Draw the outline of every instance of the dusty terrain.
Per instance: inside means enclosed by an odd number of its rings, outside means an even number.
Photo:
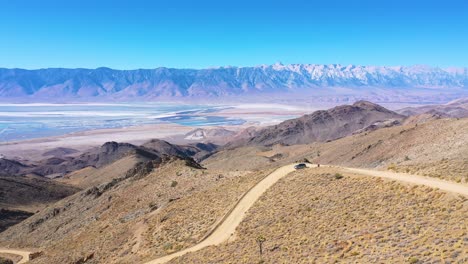
[[[427,176],[450,180],[463,183],[468,183],[468,132],[468,118],[461,119],[444,119],[434,120],[421,124],[390,127],[368,132],[364,132],[332,141],[290,146],[277,145],[270,147],[245,147],[232,150],[223,150],[203,161],[204,165],[209,168],[220,168],[224,167],[239,170],[256,168],[266,168],[275,164],[279,166],[306,158],[313,163],[332,164],[354,167],[374,168]]]
[[[100,168],[91,167],[86,167],[82,169],[72,172],[66,175],[62,178],[57,179],[57,181],[69,184],[84,189],[99,185],[110,181],[115,178],[119,178],[124,176],[126,172],[136,166],[138,163],[147,161],[149,160],[138,155],[129,155],[118,160],[112,163]]]
[[[2,233],[0,239],[2,245],[14,248],[41,247],[45,254],[32,262],[34,263],[69,263],[91,258],[95,261],[109,263],[137,263],[173,252],[197,243],[228,210],[242,194],[262,177],[264,173],[226,172],[207,171],[185,166],[183,161],[173,161],[145,175],[136,170],[135,176],[120,180],[113,180],[96,188],[90,188],[67,198],[44,210]],[[205,205],[210,200],[210,207]]]
[[[22,221],[43,208],[79,191],[78,188],[64,184],[55,182],[51,180],[35,176],[0,176],[0,232],[13,225]]]
[[[427,114],[439,114],[447,117],[460,118],[464,117],[468,117],[468,98],[461,98],[456,100],[455,100],[443,105],[429,105],[417,107],[408,107],[398,110],[399,113],[410,116],[410,115]]]
[[[30,259],[30,253],[29,251],[21,250],[14,250],[10,249],[0,248],[0,256],[0,260],[5,259],[8,261],[12,261],[15,264],[22,264],[27,263]],[[4,263],[2,262],[0,262],[0,263]]]
[[[55,182],[41,177],[33,176],[22,176],[8,177],[0,176],[0,208],[13,209],[18,209],[33,212],[42,209],[45,205],[53,203],[78,191],[79,189],[69,185]]]
[[[467,260],[468,252],[466,217],[468,213],[468,201],[466,197],[448,194],[428,187],[409,185],[337,171],[335,167],[299,171],[281,180],[264,194],[249,212],[237,230],[235,239],[221,245],[209,247],[173,260],[169,263],[326,263],[334,262],[353,263],[378,263],[382,262],[403,263],[462,263]],[[264,236],[263,253],[261,257],[256,241],[259,236]]]
[[[249,146],[233,149],[229,147],[211,155],[216,146],[208,144],[173,145],[161,140],[152,140],[140,146],[112,142],[90,150],[52,149],[52,154],[61,155],[39,162],[43,167],[27,162],[27,168],[4,159],[2,165],[12,171],[34,168],[47,173],[62,172],[65,176],[54,181],[29,174],[29,178],[50,182],[50,187],[67,186],[75,191],[43,203],[25,203],[35,214],[0,234],[0,246],[15,249],[39,248],[43,253],[31,263],[144,263],[165,256],[190,248],[200,250],[175,259],[171,263],[320,263],[338,262],[349,263],[376,263],[388,261],[395,263],[463,263],[467,260],[468,236],[468,198],[465,192],[447,193],[444,186],[439,190],[407,183],[424,184],[426,178],[409,175],[429,176],[429,181],[445,185],[456,184],[465,190],[468,180],[468,119],[418,119],[401,126],[397,124],[382,128],[371,117],[373,125],[359,124],[341,132],[354,135],[292,146],[281,144]],[[305,160],[315,163],[361,168],[355,170],[322,166],[318,169],[307,169],[279,177],[255,196],[246,207],[237,208],[237,204],[246,191],[260,182],[276,168],[292,163]],[[20,205],[10,207],[21,198],[0,194],[12,217],[22,221],[26,216],[16,215],[13,210],[27,208]],[[265,237],[263,256],[259,256],[256,238]],[[385,176],[398,171],[398,182],[373,176]],[[377,106],[376,111],[385,111],[384,116],[400,117]],[[229,220],[231,210],[241,212]],[[254,129],[243,134],[254,136]],[[200,160],[203,168],[190,157]],[[362,168],[379,169],[377,173]],[[49,189],[37,196],[51,193]],[[15,175],[12,179],[26,179]],[[294,171],[289,164],[287,172]],[[63,167],[55,171],[63,161]]]
[[[229,142],[226,147],[231,148],[256,145],[265,146],[271,146],[276,144],[291,145],[304,144],[314,142],[323,142],[347,136],[352,134],[360,130],[365,130],[376,129],[382,126],[388,126],[399,125],[406,117],[376,104],[365,101],[359,101],[351,105],[342,105],[326,110],[316,111],[310,114],[294,119],[287,120],[276,125],[269,126],[259,130],[252,136],[248,138]]]

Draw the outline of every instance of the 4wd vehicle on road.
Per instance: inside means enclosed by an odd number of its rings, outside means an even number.
[[[306,164],[305,163],[301,163],[296,165],[293,167],[297,170],[299,169],[303,169],[307,168]]]

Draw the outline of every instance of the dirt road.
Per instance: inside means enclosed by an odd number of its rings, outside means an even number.
[[[192,247],[166,256],[147,262],[147,264],[153,264],[164,263],[176,257],[181,256],[189,252],[197,251],[205,247],[219,244],[229,239],[234,234],[235,230],[244,218],[245,214],[265,191],[283,177],[295,170],[293,165],[288,165],[279,168],[266,177],[255,186],[239,201],[235,207],[219,226],[215,229],[213,233],[200,243]]]
[[[228,216],[222,222],[205,240],[194,246],[184,250],[147,262],[146,264],[155,264],[166,263],[172,259],[183,255],[187,253],[197,251],[207,246],[216,245],[228,240],[234,233],[236,228],[240,224],[249,208],[259,199],[264,192],[282,178],[295,170],[293,165],[286,165],[276,170],[261,181],[248,192],[235,206]],[[446,191],[460,194],[468,196],[468,186],[449,182],[437,179],[414,175],[373,170],[342,167],[337,167],[352,172],[370,176],[386,178],[414,184],[424,185]],[[309,167],[317,167],[314,165],[309,165]]]
[[[234,234],[235,230],[243,219],[246,213],[263,194],[268,189],[279,180],[295,170],[293,163],[279,168],[267,176],[245,194],[228,214],[214,230],[211,234],[207,236],[204,240],[194,246],[184,250],[147,262],[147,264],[153,264],[166,263],[172,259],[183,255],[187,253],[197,251],[211,245],[217,245],[228,240]],[[336,167],[347,171],[369,176],[386,178],[408,183],[428,186],[433,188],[437,188],[441,190],[468,196],[468,186],[464,185],[432,178],[414,175],[384,171],[341,167]],[[24,258],[18,263],[24,263],[28,261],[30,252],[21,250],[5,249],[0,249],[0,253],[8,253],[22,256]],[[309,167],[317,167],[314,165],[309,165]]]
[[[30,259],[30,255],[32,252],[27,251],[23,250],[9,249],[4,248],[0,248],[0,253],[12,254],[21,256],[23,258],[16,264],[20,264],[28,262]]]
[[[386,178],[408,183],[427,186],[440,189],[441,190],[449,192],[456,193],[468,196],[468,186],[465,185],[447,181],[434,178],[408,174],[402,173],[396,173],[388,171],[381,171],[366,169],[349,168],[345,167],[339,167],[348,171],[358,173],[364,175],[377,177]]]

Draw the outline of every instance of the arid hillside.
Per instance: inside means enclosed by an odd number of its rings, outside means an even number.
[[[0,176],[0,232],[8,227],[20,222],[34,213],[44,208],[48,205],[52,204],[62,199],[79,191],[79,189],[65,184],[55,182],[55,181],[40,177],[30,175],[26,176]]]
[[[468,229],[465,223],[468,212],[468,201],[466,197],[456,196],[425,187],[405,185],[395,182],[341,172],[336,169],[323,168],[298,171],[281,180],[269,190],[251,209],[237,230],[235,237],[227,243],[217,246],[209,247],[173,260],[168,263],[464,263],[468,256],[466,236]],[[263,239],[262,248],[262,255],[259,254],[258,238]]]
[[[223,172],[204,170],[192,161],[178,158],[168,158],[160,164],[155,161],[141,163],[121,177],[113,179],[96,187],[91,187],[64,199],[3,232],[0,236],[0,246],[7,246],[17,248],[39,248],[45,253],[35,260],[31,263],[83,263],[84,259],[88,259],[88,263],[139,263],[155,257],[164,255],[197,243],[235,203],[237,199],[267,173]]]
[[[0,175],[14,175],[19,174],[28,169],[29,169],[29,166],[18,161],[8,159],[4,158],[0,158]]]
[[[17,175],[0,177],[0,206],[4,207],[0,224],[9,228],[0,233],[0,248],[33,249],[43,252],[30,263],[143,263],[196,245],[212,232],[238,202],[255,185],[277,168],[294,162],[307,162],[333,166],[294,171],[293,165],[284,166],[289,169],[265,193],[261,192],[251,202],[245,218],[238,214],[240,225],[228,241],[173,259],[171,263],[405,263],[464,263],[468,258],[467,225],[468,197],[425,187],[377,178],[347,171],[338,166],[370,168],[430,176],[461,183],[458,187],[468,186],[468,118],[417,117],[405,118],[377,105],[366,102],[359,102],[351,106],[338,107],[314,116],[312,124],[292,119],[295,126],[277,130],[273,127],[251,131],[251,139],[266,131],[271,131],[269,140],[234,148],[232,144],[224,148],[208,143],[174,145],[162,140],[152,140],[140,146],[124,143],[109,142],[91,150],[65,157],[50,157],[35,164],[24,164],[2,158],[0,165]],[[32,171],[51,177],[55,173],[63,175],[54,180],[28,173]],[[258,250],[258,240],[263,241],[261,256]],[[333,117],[320,119],[328,114]]]
[[[468,117],[468,98],[460,98],[462,99],[455,100],[446,104],[438,105],[430,105],[418,107],[409,107],[398,110],[397,112],[408,116],[423,114],[436,114],[443,115],[447,117],[458,118]]]
[[[468,132],[468,118],[461,119],[443,119],[433,120],[420,124],[411,124],[378,129],[374,131],[364,132],[332,141],[290,146],[276,145],[269,147],[246,147],[230,150],[224,150],[203,161],[204,167],[220,169],[224,167],[229,169],[248,170],[255,168],[265,168],[306,159],[314,163],[341,165],[355,167],[375,168],[385,170],[391,170],[447,179],[459,182],[468,182]]]
[[[351,105],[341,105],[328,110],[321,110],[298,118],[285,121],[277,125],[270,126],[257,131],[250,137],[233,141],[227,144],[226,148],[230,149],[241,146],[250,146],[254,145],[269,146],[277,144],[289,145],[304,144],[315,142],[324,142],[329,140],[333,140],[350,135],[360,130],[375,129],[381,127],[397,125],[401,123],[405,117],[376,104],[365,101],[359,101]]]
[[[151,160],[151,159],[141,156],[137,154],[131,154],[124,157],[102,167],[98,168],[90,166],[71,172],[60,178],[56,179],[56,181],[72,185],[84,189],[99,185],[110,181],[116,178],[122,177],[130,170],[142,162],[147,162]]]
[[[468,183],[468,132],[468,118],[463,119],[444,119],[413,126],[406,126],[382,129],[374,132],[361,134],[316,146],[320,156],[314,155],[308,156],[314,161],[326,164],[330,163],[358,167],[371,167],[434,177]]]

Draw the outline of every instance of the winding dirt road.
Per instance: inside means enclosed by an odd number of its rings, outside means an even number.
[[[270,174],[251,189],[238,201],[234,208],[211,234],[198,244],[194,246],[178,252],[147,262],[146,264],[154,264],[165,263],[173,258],[181,256],[189,252],[197,251],[205,247],[213,245],[217,245],[229,239],[234,233],[237,227],[243,219],[246,213],[267,189],[273,185],[280,179],[295,170],[293,165],[288,165],[279,168]]]
[[[267,176],[245,194],[237,203],[233,208],[221,221],[206,238],[194,246],[178,252],[159,258],[150,261],[145,264],[156,264],[165,263],[175,258],[183,255],[187,253],[197,251],[211,245],[217,245],[228,240],[234,234],[235,230],[243,219],[246,213],[263,194],[268,189],[279,180],[295,170],[293,163],[279,168]],[[468,196],[468,186],[464,185],[432,178],[415,175],[382,171],[334,166],[325,166],[339,168],[347,171],[369,176],[385,178],[413,184],[423,185],[445,191]],[[30,252],[22,250],[6,249],[0,248],[0,253],[8,253],[22,256],[23,258],[19,263],[26,263],[29,259]],[[310,165],[307,167],[316,167],[316,165]]]
[[[23,258],[16,264],[20,264],[27,263],[30,259],[30,254],[33,253],[28,251],[22,250],[12,249],[0,248],[0,253],[12,254],[21,256]]]
[[[248,191],[238,202],[234,208],[214,230],[211,234],[207,236],[204,240],[194,246],[178,252],[147,262],[146,264],[158,264],[165,263],[175,258],[183,255],[187,253],[197,251],[208,246],[217,245],[229,239],[234,233],[237,227],[243,219],[246,213],[261,196],[264,192],[282,178],[295,170],[294,164],[281,167],[273,172]],[[369,176],[386,178],[413,184],[424,185],[446,191],[460,194],[468,196],[468,186],[432,178],[415,175],[365,169],[361,169],[333,166],[325,166],[328,167],[334,167]],[[316,167],[316,165],[310,165],[307,167]]]
[[[358,173],[364,175],[385,178],[413,184],[420,185],[424,185],[430,187],[437,188],[444,191],[455,193],[463,195],[468,196],[468,186],[466,185],[456,183],[429,177],[422,176],[402,173],[398,173],[387,171],[380,171],[367,169],[363,169],[342,167],[337,167],[347,171],[352,172]]]

